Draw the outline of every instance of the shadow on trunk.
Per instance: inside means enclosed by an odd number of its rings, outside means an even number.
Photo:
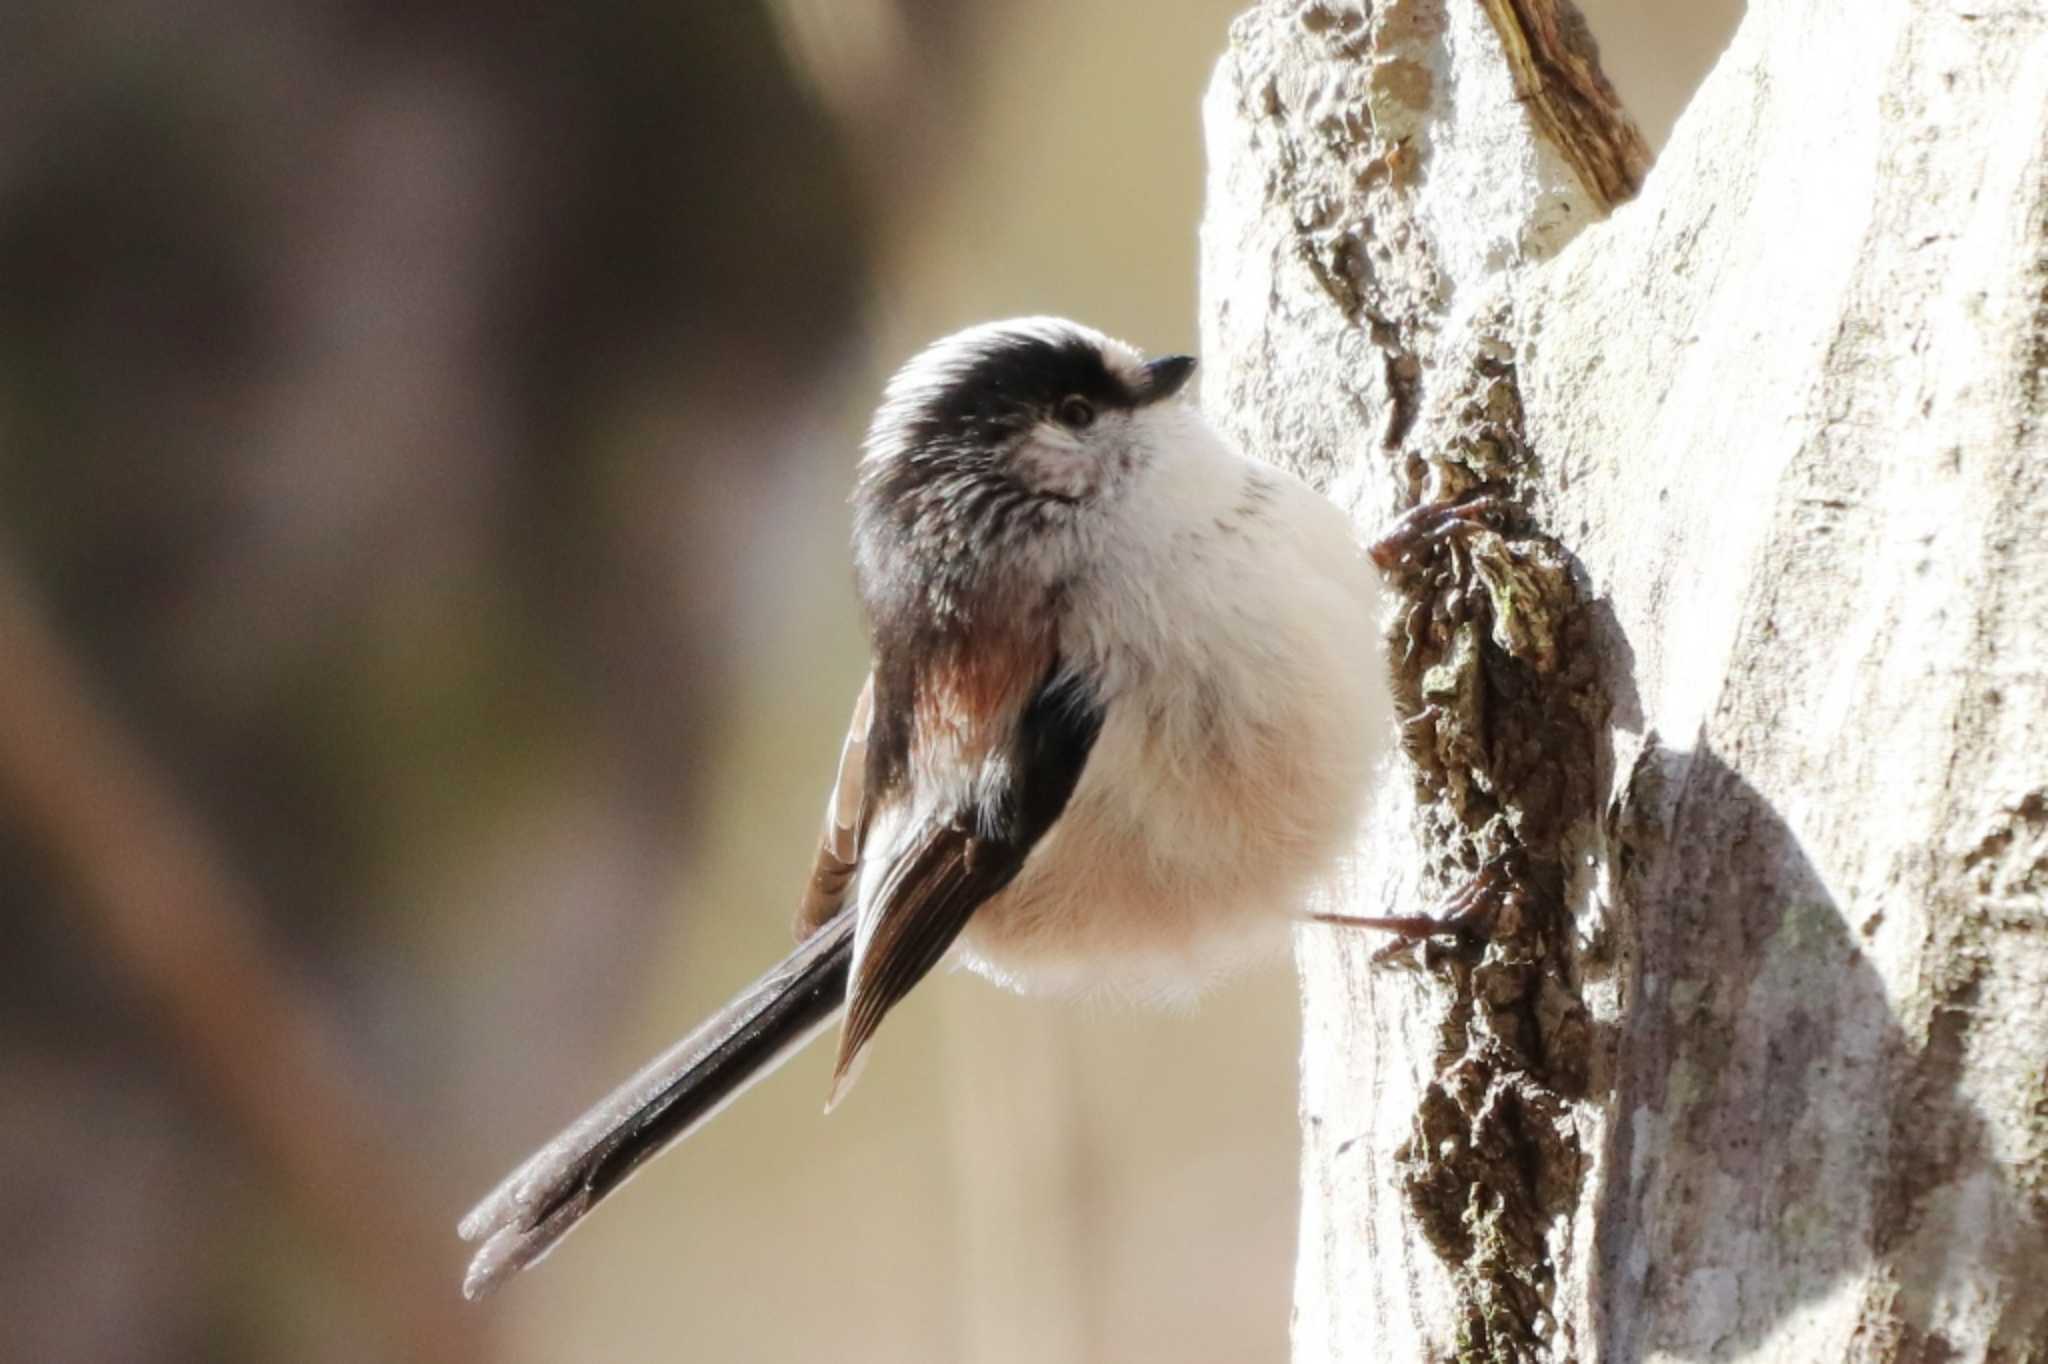
[[[1654,736],[1633,770],[1616,832],[1619,865],[1639,937],[1616,1075],[1620,1108],[1611,1126],[1596,1222],[1598,1357],[1626,1361],[1655,1354],[1687,1360],[1744,1356],[1845,1280],[1871,1279],[1887,1303],[1870,1357],[1934,1361],[1964,1358],[1937,1330],[1943,1301],[1980,1292],[1979,1263],[2048,1262],[2041,1193],[2011,1184],[2011,1166],[1990,1149],[1986,1122],[1960,1088],[1978,970],[1943,984],[1922,1044],[1902,1021],[1861,944],[1880,922],[1836,903],[1787,819],[1715,752],[1665,749]],[[2037,1297],[2008,1305],[1986,1359],[2022,1358],[2048,1327],[2048,1307]],[[1686,963],[1683,975],[1642,970],[1642,963]],[[1890,1117],[1845,1127],[1844,1115],[1880,1112]]]

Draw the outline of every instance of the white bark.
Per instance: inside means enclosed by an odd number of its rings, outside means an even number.
[[[1571,64],[1522,58],[1573,49],[1544,26],[1551,0],[1265,4],[1239,21],[1207,105],[1213,176],[1203,242],[1209,399],[1255,451],[1323,478],[1367,530],[1416,498],[1498,479],[1518,510],[1402,583],[1397,702],[1430,710],[1369,829],[1347,897],[1356,913],[1415,912],[1488,855],[1519,849],[1516,889],[1485,948],[1421,952],[1408,970],[1368,965],[1374,942],[1333,930],[1304,931],[1304,1211],[1295,1336],[1298,1360],[2048,1360],[2048,572],[2048,16],[2035,0],[1987,7],[1922,0],[1757,0],[1633,202],[1620,207],[1635,154],[1588,80],[1567,99]]]

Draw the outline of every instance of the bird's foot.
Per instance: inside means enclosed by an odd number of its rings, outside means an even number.
[[[1467,943],[1487,938],[1506,895],[1512,894],[1515,878],[1515,858],[1511,852],[1492,859],[1453,893],[1434,914],[1383,916],[1355,916],[1320,912],[1311,916],[1315,921],[1335,926],[1373,930],[1393,935],[1393,940],[1373,954],[1374,963],[1388,960],[1416,942],[1451,937]]]
[[[1414,567],[1426,562],[1428,549],[1445,538],[1481,527],[1508,506],[1496,484],[1481,484],[1453,498],[1421,503],[1399,516],[1369,547],[1370,556],[1383,573],[1405,566]]]

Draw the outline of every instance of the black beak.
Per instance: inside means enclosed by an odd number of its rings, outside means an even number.
[[[1140,399],[1142,403],[1152,403],[1172,397],[1184,386],[1197,367],[1197,358],[1187,355],[1171,355],[1149,361],[1143,367],[1147,377]]]

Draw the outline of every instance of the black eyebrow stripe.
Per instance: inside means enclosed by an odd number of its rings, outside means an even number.
[[[1097,344],[1079,336],[1054,341],[1041,336],[1006,336],[988,343],[925,407],[914,422],[913,440],[922,443],[964,436],[973,431],[1006,428],[1028,413],[1049,412],[1066,396],[1078,395],[1106,409],[1134,409],[1144,398],[1110,368]]]

